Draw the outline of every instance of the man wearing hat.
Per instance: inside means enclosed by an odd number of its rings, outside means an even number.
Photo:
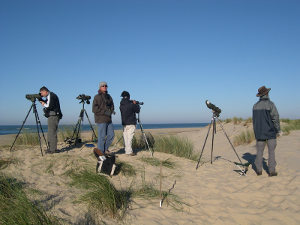
[[[132,140],[135,132],[136,124],[136,113],[140,113],[140,107],[136,102],[135,100],[131,101],[130,99],[130,95],[127,91],[123,91],[121,95],[122,99],[120,103],[120,109],[123,128],[123,135],[125,147],[125,154],[133,156],[136,155],[133,151],[132,148]]]
[[[108,149],[112,142],[114,138],[114,130],[112,122],[112,114],[115,114],[114,109],[114,105],[112,97],[108,94],[107,89],[108,87],[106,82],[100,82],[98,93],[98,94],[94,96],[94,98],[92,108],[92,112],[94,113],[95,123],[97,124],[98,128],[98,143],[97,148],[94,149],[94,154],[100,156],[104,156],[108,151]],[[100,158],[104,160],[105,160],[105,157]]]
[[[266,143],[268,147],[268,168],[269,176],[277,176],[277,173],[275,169],[276,165],[275,156],[276,141],[276,137],[281,134],[280,127],[279,115],[275,105],[269,98],[269,92],[272,88],[267,88],[263,86],[258,89],[257,97],[259,97],[259,101],[253,106],[253,127],[257,144],[256,142],[257,153],[256,157],[255,162],[256,171],[257,175],[262,175],[263,153]]]

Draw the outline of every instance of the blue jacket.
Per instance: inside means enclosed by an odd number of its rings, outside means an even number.
[[[276,139],[276,135],[280,132],[280,124],[279,115],[275,105],[269,98],[268,96],[262,96],[258,102],[253,106],[253,127],[256,139],[261,140]]]

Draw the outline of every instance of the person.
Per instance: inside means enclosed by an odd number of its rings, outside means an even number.
[[[133,152],[132,147],[132,140],[135,132],[136,124],[136,113],[140,113],[140,107],[136,102],[135,100],[131,101],[129,92],[125,91],[124,90],[121,94],[122,99],[120,103],[120,109],[123,128],[123,135],[125,147],[125,154],[128,155],[133,156],[137,154]]]
[[[63,116],[61,111],[59,99],[57,95],[53,92],[50,92],[48,88],[44,86],[40,88],[40,94],[42,98],[45,98],[44,100],[42,99],[40,101],[44,108],[44,114],[48,119],[48,131],[47,135],[48,143],[49,148],[46,153],[51,154],[58,152],[57,147],[57,134],[58,126],[59,122],[62,117]]]
[[[268,147],[268,168],[269,176],[277,176],[276,168],[275,154],[275,150],[277,143],[275,138],[281,135],[280,126],[279,115],[276,107],[274,103],[270,100],[269,96],[269,92],[272,88],[267,88],[263,86],[258,89],[257,97],[259,97],[259,101],[253,106],[253,128],[255,133],[257,153],[256,158],[254,163],[256,168],[256,172],[258,176],[262,174],[262,170],[263,154],[266,143]]]
[[[109,153],[108,149],[112,142],[114,138],[114,128],[112,122],[112,114],[115,114],[114,109],[114,103],[112,97],[108,94],[107,89],[108,87],[106,82],[100,82],[100,87],[98,91],[98,94],[94,96],[92,108],[92,112],[94,113],[95,123],[97,124],[98,128],[98,143],[97,148],[93,149],[96,156],[104,156],[104,157],[99,158],[102,160],[106,160],[105,159],[105,154]]]

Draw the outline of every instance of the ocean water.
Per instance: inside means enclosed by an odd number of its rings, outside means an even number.
[[[204,127],[208,125],[208,123],[172,123],[170,124],[142,124],[144,129],[154,129],[173,128],[189,128]],[[21,125],[0,125],[0,135],[12,134],[16,134],[20,131]],[[24,125],[22,132],[36,132],[37,130],[36,125]],[[86,124],[82,124],[81,129],[82,131],[86,131],[90,130],[90,125]],[[59,129],[67,128],[68,129],[74,129],[74,125],[59,125]],[[120,124],[114,124],[115,131],[116,130],[120,130],[122,129],[122,125]],[[47,132],[47,125],[42,125],[43,132]],[[139,126],[137,126],[137,129],[139,129]]]

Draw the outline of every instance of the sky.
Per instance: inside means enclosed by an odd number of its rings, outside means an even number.
[[[271,88],[270,97],[277,107],[281,118],[299,118],[300,112],[300,41],[300,1],[279,0],[218,0],[100,0],[0,0],[0,125],[17,125],[22,123],[31,105],[30,101],[25,98],[25,94],[38,93],[40,88],[45,85],[59,97],[63,114],[63,118],[60,124],[76,124],[82,106],[76,98],[80,94],[90,95],[92,99],[97,92],[101,81],[108,82],[108,91],[114,100],[116,113],[113,117],[113,123],[120,123],[120,95],[123,90],[130,92],[132,99],[144,102],[140,114],[142,123],[191,123],[210,122],[211,112],[205,105],[206,98],[222,110],[221,119],[237,116],[244,118],[251,117],[253,104],[258,100],[256,94],[259,87],[263,85]],[[41,105],[36,103],[42,124],[46,124]],[[89,116],[94,124],[91,104],[85,106]],[[32,113],[27,119],[26,124],[35,124]]]

